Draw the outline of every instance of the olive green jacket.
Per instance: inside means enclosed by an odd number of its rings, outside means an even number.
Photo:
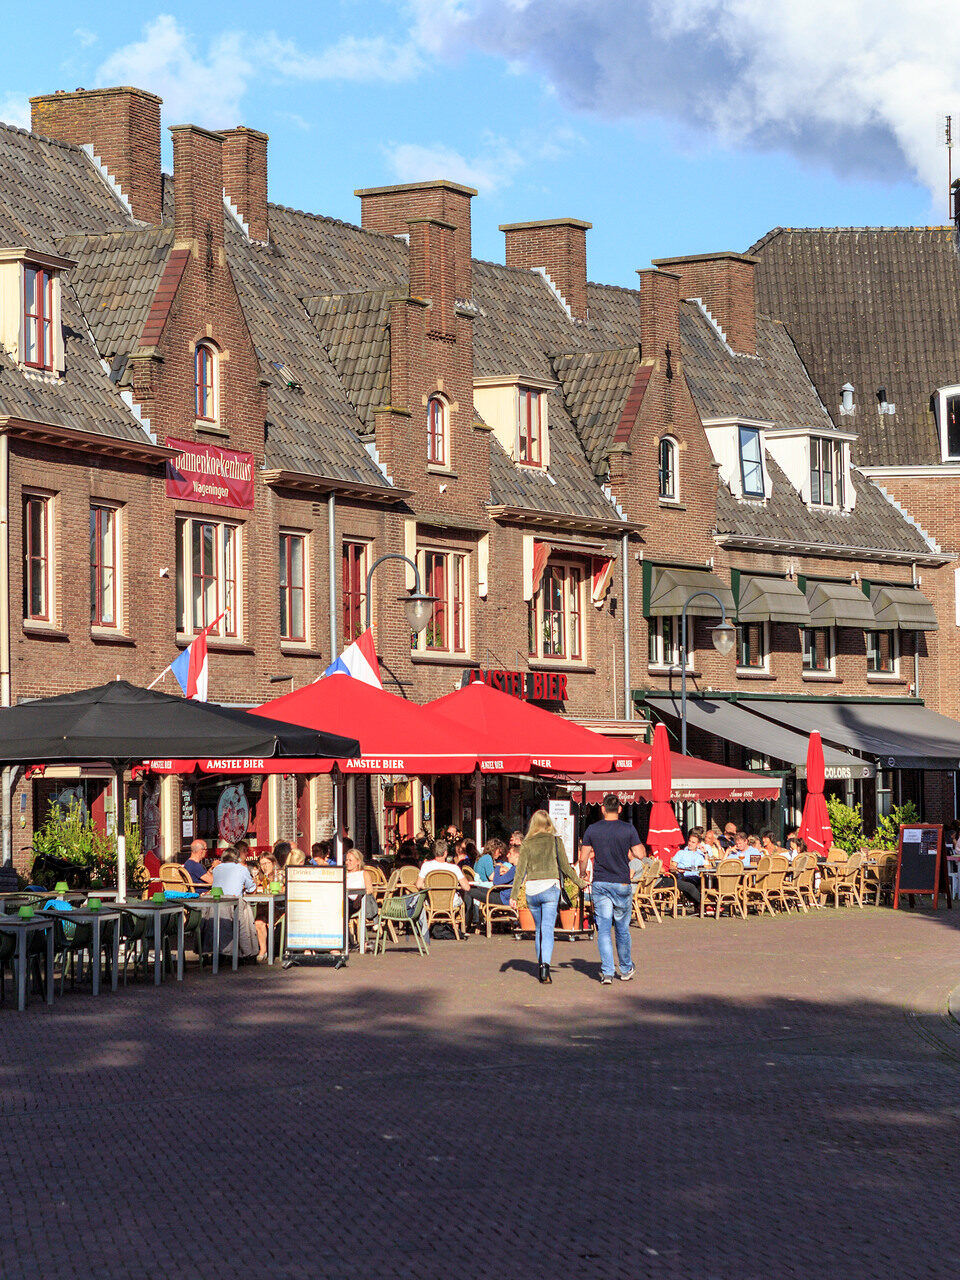
[[[522,842],[511,894],[516,897],[516,892],[526,880],[559,880],[561,870],[565,879],[570,879],[581,888],[585,887],[582,879],[570,864],[563,843],[558,837],[544,832]]]

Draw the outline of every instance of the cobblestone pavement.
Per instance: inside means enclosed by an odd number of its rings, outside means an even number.
[[[136,1275],[153,1280],[344,1280],[403,1277],[765,1280],[775,1277],[953,1277],[958,1271],[960,1196],[956,1151],[960,1110],[960,1036],[946,1013],[947,992],[960,982],[960,913],[866,909],[740,922],[687,919],[633,932],[638,979],[601,988],[593,943],[558,943],[553,987],[536,983],[531,945],[503,937],[434,943],[429,959],[401,946],[379,959],[355,956],[342,973],[327,966],[199,974],[192,965],[183,987],[135,985],[97,999],[79,991],[19,1016],[9,1002],[0,1013],[0,1276],[88,1280]]]

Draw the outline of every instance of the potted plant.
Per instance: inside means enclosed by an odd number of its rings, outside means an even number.
[[[561,929],[573,931],[578,928],[580,898],[580,889],[573,880],[565,877],[564,888],[571,904],[570,908],[565,909],[561,907],[558,912],[558,924]]]
[[[525,888],[522,884],[516,894],[519,924],[519,927],[522,932],[535,932],[535,922],[532,913],[528,908],[526,900]]]

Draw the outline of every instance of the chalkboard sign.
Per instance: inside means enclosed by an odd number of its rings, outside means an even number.
[[[901,895],[930,895],[933,899],[933,908],[937,908],[942,876],[941,857],[942,826],[931,824],[913,824],[900,827],[894,901],[895,909]]]

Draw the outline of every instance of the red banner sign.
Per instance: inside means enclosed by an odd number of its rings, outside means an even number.
[[[227,450],[211,444],[167,438],[167,446],[179,450],[177,458],[167,461],[166,480],[167,497],[250,510],[254,509],[254,458],[252,454]]]

